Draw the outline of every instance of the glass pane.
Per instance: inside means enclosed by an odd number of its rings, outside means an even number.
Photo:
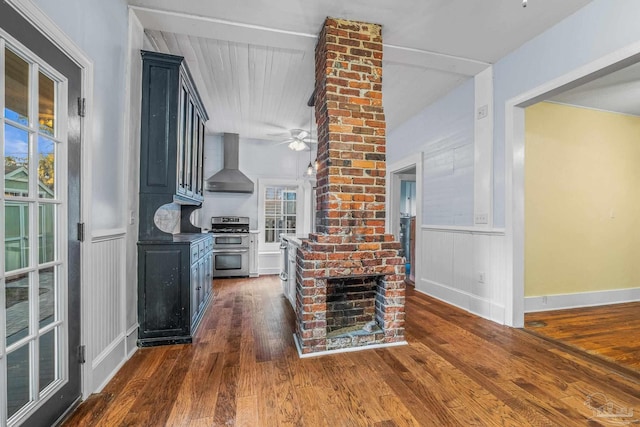
[[[54,136],[54,119],[55,121],[54,112],[54,82],[42,73],[39,73],[39,115],[38,119],[40,132],[41,132],[50,136]]]
[[[269,229],[270,228],[274,228],[275,226],[275,218],[271,217],[267,217],[266,219],[265,217],[265,228]]]
[[[296,218],[294,217],[291,217],[287,218],[287,223],[286,227],[295,231],[296,225]]]
[[[28,211],[29,207],[27,203],[19,202],[5,202],[5,271],[12,271],[18,269],[27,267],[29,263],[29,219]]]
[[[282,209],[282,205],[280,201],[266,201],[265,204],[265,214],[268,215],[278,215],[281,213]]]
[[[29,285],[28,274],[21,275],[10,277],[6,279],[5,299],[6,305],[6,321],[7,337],[6,344],[8,346],[27,336],[29,329]]]
[[[28,145],[29,137],[27,132],[5,123],[5,150],[4,154],[5,176],[5,195],[21,196],[24,197],[28,196],[29,182],[28,183],[29,173],[28,158],[29,150]]]
[[[242,243],[242,237],[232,237],[226,236],[224,237],[216,237],[215,240],[215,244],[218,245],[241,245]]]
[[[56,379],[56,358],[57,358],[55,342],[55,330],[52,330],[39,337],[39,391],[41,392]]]
[[[41,328],[51,323],[55,320],[55,301],[56,297],[55,276],[55,271],[54,266],[46,269],[41,269],[39,272],[39,321],[40,319],[39,327]]]
[[[214,255],[215,270],[240,270],[242,267],[242,255],[238,254],[226,254],[224,255]]]
[[[285,213],[288,214],[295,214],[296,212],[296,202],[294,201],[287,201],[289,202],[285,202]]]
[[[38,196],[41,198],[54,198],[55,182],[55,142],[48,138],[41,136],[38,139]]]
[[[10,49],[5,49],[5,117],[11,120],[24,125],[28,125],[29,73],[29,64],[14,53]]]
[[[265,241],[266,243],[270,243],[275,242],[275,234],[274,230],[265,230]]]
[[[194,107],[193,113],[192,124],[193,128],[192,149],[192,189],[196,192],[198,191],[197,180],[198,172],[199,142],[199,123],[198,118],[197,111]]]
[[[183,187],[185,178],[184,175],[185,150],[186,132],[186,119],[187,121],[186,112],[186,102],[187,96],[186,92],[184,88],[182,88],[180,97],[179,126],[178,134],[179,138],[179,143],[178,147],[179,151],[178,158],[178,173],[179,187]]]
[[[29,402],[29,379],[30,367],[29,346],[28,344],[7,355],[7,390],[8,416],[11,417],[22,407]]]
[[[43,204],[39,205],[38,220],[39,258],[39,264],[50,262],[55,259],[55,217],[56,207],[52,204]]]
[[[193,105],[189,102],[187,102],[187,107],[188,113],[186,127],[187,127],[186,132],[187,131],[185,142],[185,164],[184,168],[185,180],[185,186],[189,192],[192,190],[191,169],[192,155],[191,151],[193,138]]]
[[[267,187],[265,190],[265,200],[271,200],[275,199],[275,188],[271,187]]]

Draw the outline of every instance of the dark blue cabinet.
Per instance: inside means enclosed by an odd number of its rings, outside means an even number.
[[[203,199],[203,153],[205,126],[208,117],[182,57],[154,52],[141,51],[143,63],[141,120],[138,258],[138,292],[139,346],[192,342],[193,335],[212,296],[212,237],[190,224],[191,212],[201,207]]]
[[[149,346],[167,344],[190,343],[212,296],[212,273],[211,264],[213,240],[211,234],[182,234],[174,236],[173,242],[138,242],[139,266],[138,274],[139,286],[138,310],[139,314],[139,346]]]

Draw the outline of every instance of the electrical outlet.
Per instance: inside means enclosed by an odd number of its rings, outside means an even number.
[[[543,296],[542,299],[542,304],[545,305],[547,304],[547,296]]]
[[[130,210],[129,213],[129,224],[132,225],[135,223],[135,212],[132,210]]]
[[[476,213],[475,216],[474,220],[475,224],[488,224],[488,214],[484,213]]]
[[[488,115],[488,105],[485,104],[485,105],[479,107],[477,111],[477,119],[479,120],[487,117]]]
[[[478,275],[478,283],[484,284],[485,282],[485,273],[483,272],[479,272]]]

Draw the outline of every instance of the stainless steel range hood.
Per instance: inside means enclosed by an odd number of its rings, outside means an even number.
[[[238,169],[239,163],[239,134],[224,133],[223,138],[223,154],[224,158],[223,169],[212,176],[205,181],[205,190],[212,192],[254,193],[254,183]]]

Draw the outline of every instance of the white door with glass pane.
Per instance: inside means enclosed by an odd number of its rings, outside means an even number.
[[[0,129],[1,148],[4,156],[1,194],[3,226],[0,235],[4,241],[0,272],[1,294],[3,311],[1,316],[2,338],[0,345],[0,386],[3,392],[0,413],[0,425],[16,424],[29,417],[68,382],[67,362],[68,356],[67,339],[67,225],[66,219],[67,85],[65,78],[9,36],[0,37],[0,67],[3,71],[0,82],[4,93],[2,97],[2,125]]]

